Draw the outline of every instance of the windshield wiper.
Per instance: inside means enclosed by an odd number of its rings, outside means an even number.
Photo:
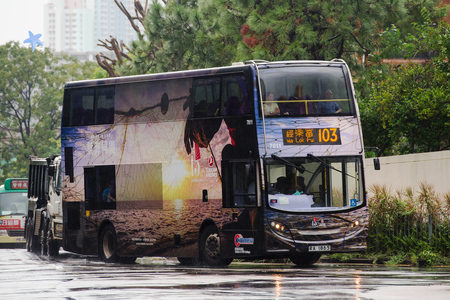
[[[312,154],[307,154],[308,159],[309,158],[313,158],[314,159],[323,165],[341,173],[347,176],[351,177],[355,179],[357,179],[357,178],[336,168],[325,162],[319,158],[315,156]]]
[[[271,157],[273,159],[284,164],[285,165],[293,167],[299,171],[299,172],[303,174],[305,171],[309,173],[313,174],[313,172],[307,170],[302,166],[300,165],[298,166],[280,157],[275,155],[276,154],[272,154]]]

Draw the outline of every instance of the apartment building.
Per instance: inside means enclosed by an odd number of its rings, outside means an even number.
[[[137,35],[131,27],[127,18],[117,6],[114,0],[49,0],[44,9],[44,33],[46,46],[56,52],[80,53],[104,51],[104,48],[97,46],[98,40],[108,39],[113,35],[118,41],[122,40],[126,43],[130,43]],[[130,13],[134,13],[134,0],[120,0]]]

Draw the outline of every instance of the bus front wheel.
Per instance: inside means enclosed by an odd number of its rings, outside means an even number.
[[[105,262],[109,263],[113,262],[117,262],[118,258],[117,253],[117,241],[116,232],[112,224],[107,224],[101,232],[99,239],[99,255],[101,259]]]
[[[317,262],[318,262],[322,254],[318,253],[303,253],[301,254],[293,254],[290,258],[291,261],[295,264],[300,267],[307,267],[311,266]]]
[[[220,253],[220,239],[217,228],[214,226],[209,226],[202,232],[200,240],[200,246],[199,250],[200,260],[204,265],[213,266],[226,266],[230,264],[233,260],[232,258],[221,258]]]

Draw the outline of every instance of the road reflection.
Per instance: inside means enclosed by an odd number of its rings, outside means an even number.
[[[450,299],[450,273],[448,268],[420,268],[354,265],[319,264],[311,268],[299,268],[292,264],[268,264],[235,262],[226,268],[188,267],[180,265],[176,259],[152,258],[139,258],[134,265],[106,264],[94,257],[82,256],[64,252],[56,259],[43,258],[27,252],[23,249],[0,249],[0,299],[164,299],[224,299],[358,299]]]

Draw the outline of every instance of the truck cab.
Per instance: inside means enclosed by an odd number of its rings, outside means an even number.
[[[63,233],[62,205],[61,186],[61,156],[54,155],[46,158],[30,157],[29,165],[28,200],[28,210],[25,234],[27,250],[49,256],[57,256],[62,243]]]

